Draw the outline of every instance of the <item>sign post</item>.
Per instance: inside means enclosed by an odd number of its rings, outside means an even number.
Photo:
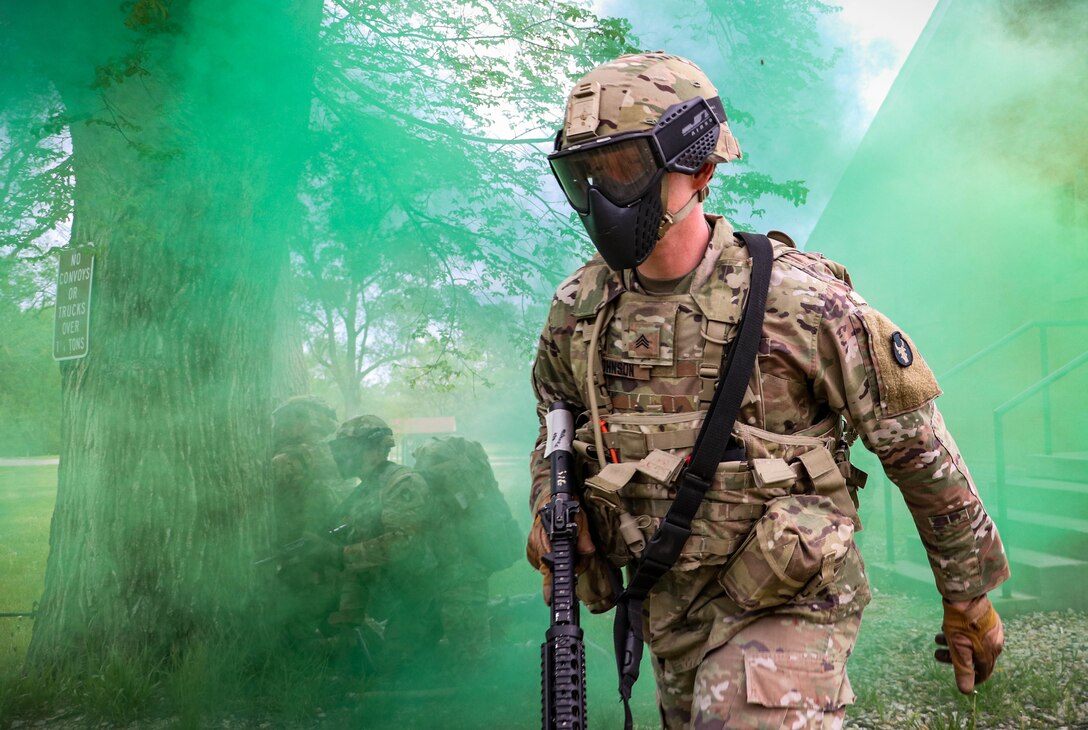
[[[75,249],[61,251],[58,268],[53,349],[53,358],[58,361],[81,358],[87,356],[89,343],[89,327],[91,292],[93,279],[94,255],[86,250]]]

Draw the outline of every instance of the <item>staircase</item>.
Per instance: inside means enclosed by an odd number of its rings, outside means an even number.
[[[1012,570],[1011,588],[1040,598],[1043,605],[1088,611],[1088,451],[1029,456],[1027,467],[1021,475],[1010,475],[1004,487],[1007,512],[1000,524]]]
[[[1070,608],[1088,612],[1088,451],[1053,453],[1051,386],[1088,365],[1088,351],[1074,357],[1059,368],[1050,370],[1049,332],[1088,328],[1088,321],[1074,321],[1044,321],[1027,323],[942,376],[942,381],[1027,335],[1038,332],[1041,369],[1041,379],[993,410],[996,473],[992,480],[979,480],[987,486],[985,504],[998,525],[1010,564],[1012,578],[989,595],[1002,614]],[[893,536],[889,530],[885,560],[868,565],[876,584],[916,591],[924,583],[932,592],[933,576],[921,550],[896,550]],[[1040,432],[1045,453],[1009,458],[1005,436],[1005,417],[1026,402],[1034,400],[1042,405],[1043,415]],[[890,492],[895,488],[885,482],[885,526],[895,525]],[[1084,436],[1082,430],[1072,436]]]
[[[1030,455],[1026,467],[1008,476],[1004,487],[1005,515],[1001,518],[995,497],[996,483],[987,494],[986,505],[998,524],[1011,568],[1011,580],[990,595],[999,612],[1010,615],[1039,610],[1073,609],[1088,612],[1088,452]],[[920,547],[909,555],[890,555],[879,561],[868,560],[869,572],[878,586],[913,592],[934,591],[933,575]],[[896,492],[895,487],[885,482],[884,488]],[[897,493],[891,499],[900,500]]]

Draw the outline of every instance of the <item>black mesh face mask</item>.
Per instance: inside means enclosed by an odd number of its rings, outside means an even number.
[[[637,266],[649,256],[657,242],[663,216],[662,181],[666,172],[695,174],[715,148],[725,114],[719,98],[695,97],[669,107],[652,130],[598,138],[558,151],[562,132],[556,138],[557,150],[548,157],[551,168],[568,201],[578,214],[595,246],[611,269],[620,270]]]

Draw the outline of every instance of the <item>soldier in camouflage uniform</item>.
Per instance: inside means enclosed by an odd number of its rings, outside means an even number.
[[[336,427],[335,411],[319,398],[300,395],[289,399],[272,413],[273,446],[273,503],[275,519],[275,539],[278,545],[286,545],[329,529],[328,521],[334,507],[344,497],[339,491],[343,483],[326,441]],[[338,597],[336,564],[321,560],[301,549],[290,552],[285,559],[278,561],[278,576],[288,592],[282,600],[288,638],[293,643],[301,645],[320,638],[318,632]]]
[[[908,336],[854,291],[845,268],[816,254],[799,251],[785,234],[771,232],[774,262],[757,360],[732,433],[745,457],[720,463],[678,561],[651,590],[643,605],[643,633],[651,650],[662,723],[668,728],[837,728],[854,697],[844,669],[871,593],[852,533],[859,528],[854,498],[863,475],[848,464],[848,445],[858,434],[905,497],[925,546],[946,611],[938,659],[951,663],[961,692],[988,678],[1003,642],[1003,629],[985,594],[1009,577],[1005,552],[963,460],[935,405],[939,385]],[[551,402],[564,399],[583,412],[574,446],[587,477],[584,504],[601,537],[599,545],[579,541],[590,568],[579,577],[579,595],[593,611],[608,610],[614,598],[601,578],[600,561],[631,567],[667,511],[715,389],[725,346],[735,335],[749,287],[751,256],[725,219],[701,211],[715,166],[741,156],[714,87],[694,64],[674,55],[652,53],[621,57],[592,71],[575,86],[551,161],[554,173],[600,253],[559,286],[542,333],[532,377],[542,425],[532,460],[531,508],[536,516],[550,495],[543,420]],[[702,138],[672,158],[667,135],[647,140],[681,116],[688,121],[672,139]],[[538,517],[529,538],[528,559],[546,575],[540,559],[550,548]]]
[[[414,466],[426,479],[443,517],[434,526],[434,543],[441,568],[433,584],[440,597],[442,622],[450,653],[450,663],[462,672],[480,665],[491,646],[488,603],[489,595],[488,583],[490,574],[509,567],[517,561],[523,539],[497,483],[486,452],[480,443],[456,436],[430,439],[413,452]]]
[[[417,472],[388,460],[394,442],[389,425],[374,415],[362,415],[341,424],[331,445],[342,474],[360,479],[358,486],[334,511],[334,523],[346,525],[342,554],[344,570],[340,607],[329,620],[335,625],[358,626],[384,624],[381,667],[389,670],[413,658],[417,651],[434,648],[442,637],[440,609],[434,585],[439,565],[431,534],[439,519],[429,486]]]
[[[291,397],[272,413],[273,440],[274,504],[277,543],[284,544],[297,539],[307,532],[318,532],[326,528],[331,511],[344,497],[340,490],[344,481],[339,474],[326,440],[336,429],[335,411],[319,398],[308,396]]]

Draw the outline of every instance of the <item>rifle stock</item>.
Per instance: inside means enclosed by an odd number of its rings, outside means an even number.
[[[553,403],[547,416],[547,438],[546,457],[550,458],[552,495],[550,502],[541,509],[542,524],[550,539],[552,552],[543,557],[552,570],[551,623],[541,648],[542,664],[542,730],[582,730],[586,725],[586,703],[585,650],[582,630],[579,624],[579,606],[576,594],[576,551],[578,532],[576,517],[580,507],[573,490],[573,455],[571,447],[573,432],[573,416],[566,402],[558,401]]]

